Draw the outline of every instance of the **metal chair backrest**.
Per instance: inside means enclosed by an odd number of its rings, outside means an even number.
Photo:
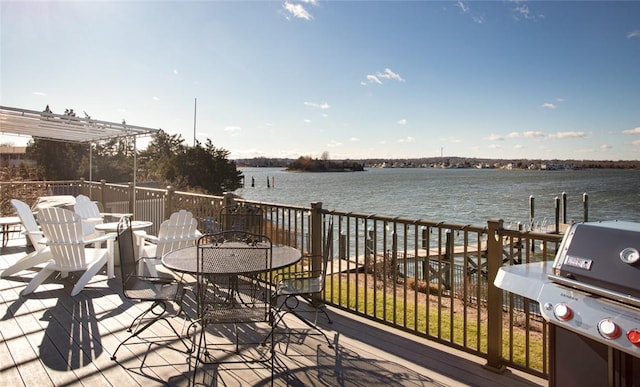
[[[117,235],[118,248],[120,260],[121,279],[124,290],[127,288],[128,279],[132,276],[137,276],[137,266],[135,254],[135,249],[133,232],[131,226],[131,221],[129,217],[122,217],[118,224]]]
[[[249,233],[243,233],[242,237],[235,231],[224,231],[216,234],[206,234],[199,239],[197,245],[197,273],[198,317],[208,319],[212,322],[250,322],[267,321],[271,304],[269,300],[270,291],[264,289],[256,290],[264,286],[255,274],[270,272],[272,267],[272,242],[267,236]],[[229,302],[229,297],[236,297],[238,302]],[[225,286],[218,286],[223,282]],[[227,294],[220,296],[222,292]]]
[[[71,271],[78,270],[82,270],[86,267],[84,234],[80,217],[73,212],[65,209],[55,207],[41,208],[38,214],[38,220],[43,233],[46,238],[54,259],[61,269]]]
[[[325,236],[325,243],[323,247],[323,253],[321,277],[321,285],[323,291],[324,286],[328,265],[329,259],[332,253],[333,243],[333,219],[329,218],[327,229]]]
[[[221,209],[219,220],[219,224],[223,231],[235,231],[242,235],[243,233],[247,233],[261,235],[265,233],[264,226],[264,213],[262,207],[240,203],[230,206],[226,206]]]

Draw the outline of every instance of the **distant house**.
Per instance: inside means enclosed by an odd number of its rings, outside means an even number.
[[[0,147],[0,167],[19,166],[23,163],[32,166],[37,163],[33,160],[27,159],[26,154],[26,146],[10,146],[4,145]]]

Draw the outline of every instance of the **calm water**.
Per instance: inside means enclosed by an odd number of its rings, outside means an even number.
[[[502,218],[507,226],[520,222],[527,224],[529,219],[529,196],[535,197],[535,219],[542,224],[554,225],[555,216],[555,197],[560,197],[564,191],[567,195],[567,220],[583,221],[583,193],[587,193],[589,201],[589,220],[623,220],[640,222],[640,171],[622,170],[528,171],[457,169],[450,170],[436,169],[371,169],[365,172],[343,173],[298,173],[286,172],[279,168],[242,168],[245,178],[245,187],[235,192],[248,200],[292,205],[309,206],[311,202],[320,201],[325,209],[394,216],[400,216],[428,220],[483,225],[491,218]],[[251,187],[252,177],[255,181],[255,187]]]

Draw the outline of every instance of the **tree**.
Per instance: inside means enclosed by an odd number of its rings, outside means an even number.
[[[204,147],[199,141],[192,148],[186,145],[180,135],[169,135],[159,130],[145,151],[140,152],[141,165],[147,175],[168,185],[172,185],[179,190],[202,191],[208,194],[219,195],[228,191],[233,191],[241,187],[242,181],[242,173],[238,171],[234,162],[228,160],[229,152],[222,148],[216,148],[208,138]]]
[[[138,175],[141,180],[167,182],[175,182],[179,174],[177,167],[174,163],[174,159],[178,154],[183,153],[185,148],[184,141],[180,135],[170,135],[160,129],[153,137],[146,149],[138,153],[139,169]]]
[[[83,169],[82,163],[85,156],[88,161],[88,148],[86,144],[68,143],[37,138],[33,138],[27,145],[26,154],[29,158],[36,161],[38,178],[46,180],[69,180],[78,178],[78,172]]]
[[[195,191],[217,195],[238,189],[242,183],[242,173],[238,171],[234,162],[228,160],[229,152],[222,148],[216,148],[209,138],[204,147],[199,142],[193,147],[187,146],[180,135],[170,135],[160,130],[154,135],[147,149],[138,152],[138,160],[137,181],[156,181],[166,185],[172,185],[178,190]],[[32,139],[27,148],[27,154],[38,164],[38,178],[46,180],[72,180],[81,177],[89,180],[89,145],[60,142],[42,139]],[[124,137],[105,141],[93,145],[92,158],[93,173],[91,177],[95,181],[103,179],[109,182],[121,183],[132,180],[132,172],[134,152],[132,139]]]

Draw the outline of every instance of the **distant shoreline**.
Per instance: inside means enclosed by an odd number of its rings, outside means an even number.
[[[318,162],[328,167],[330,162],[337,166],[341,163],[358,164],[362,166],[360,170],[376,168],[425,168],[448,169],[485,169],[530,170],[566,170],[589,169],[640,169],[640,160],[620,160],[616,161],[606,160],[532,160],[522,159],[518,160],[447,157],[407,159],[372,159],[350,160],[312,160],[308,158],[292,159],[272,158],[239,159],[233,160],[240,167],[276,167],[285,168],[290,171],[298,171],[298,168],[291,168],[292,163],[298,162],[302,159],[308,163]],[[354,169],[334,166],[330,168],[306,168],[299,168],[300,172],[329,172],[350,171]]]

